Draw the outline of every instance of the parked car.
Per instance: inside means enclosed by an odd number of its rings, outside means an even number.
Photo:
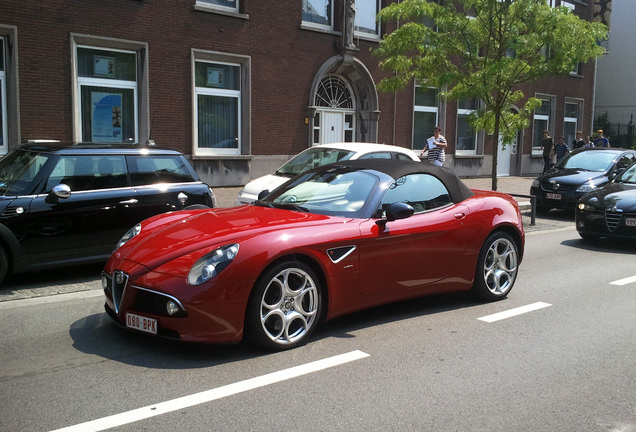
[[[595,190],[583,196],[578,203],[576,211],[576,227],[579,234],[582,238],[595,240],[604,237],[624,239],[636,239],[636,164],[632,164],[627,170],[603,187]]]
[[[619,174],[636,160],[636,151],[618,148],[586,148],[575,150],[558,162],[554,167],[534,180],[531,187],[530,194],[536,196],[537,210],[545,212],[553,208],[573,210],[581,197],[585,194],[604,185]]]
[[[410,149],[397,146],[371,143],[334,143],[315,146],[307,149],[295,156],[278,169],[275,173],[263,176],[249,182],[239,193],[235,205],[249,204],[257,200],[259,194],[263,191],[271,191],[293,177],[309,169],[335,162],[360,159],[391,159],[420,161],[419,157]]]
[[[185,341],[226,343],[239,341],[244,337],[270,350],[285,350],[303,344],[321,321],[393,301],[444,292],[470,290],[488,302],[506,297],[516,281],[523,254],[525,235],[517,202],[507,194],[469,189],[448,169],[417,162],[373,159],[341,162],[305,171],[253,204],[231,208],[187,211],[157,216],[140,223],[126,234],[104,268],[102,280],[106,298],[105,309],[116,323],[129,329]]]
[[[202,182],[184,156],[176,151],[141,146],[69,145],[51,142],[18,146],[0,160],[0,282],[9,274],[94,262],[105,262],[124,233],[143,219],[173,210],[180,210],[192,205],[215,206],[215,198],[211,188]]]

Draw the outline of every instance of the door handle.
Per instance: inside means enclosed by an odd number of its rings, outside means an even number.
[[[134,204],[138,203],[138,200],[136,199],[128,199],[130,200],[120,201],[119,204],[125,205]]]
[[[454,214],[454,217],[457,219],[461,219],[465,218],[466,214],[462,212],[458,212]]]

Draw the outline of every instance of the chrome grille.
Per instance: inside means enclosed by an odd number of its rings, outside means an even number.
[[[115,312],[118,313],[125,289],[126,288],[129,276],[121,271],[115,271],[111,282],[112,286],[112,295],[113,303],[115,307]]]
[[[608,229],[611,232],[615,231],[619,224],[621,220],[622,216],[622,210],[616,210],[608,209],[605,213],[605,218]]]

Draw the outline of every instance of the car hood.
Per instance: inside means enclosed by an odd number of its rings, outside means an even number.
[[[113,253],[116,259],[133,261],[148,268],[156,268],[178,257],[192,254],[190,258],[193,262],[204,254],[218,247],[244,239],[276,230],[288,230],[319,225],[342,223],[349,219],[249,205],[231,208],[175,212],[149,219],[143,225],[141,233]]]
[[[552,169],[538,178],[542,182],[552,182],[564,184],[579,185],[587,182],[592,181],[597,185],[606,181],[607,181],[606,173],[602,172],[591,171],[575,169]]]
[[[291,178],[278,175],[270,174],[256,179],[250,182],[245,186],[241,192],[242,195],[248,195],[252,196],[256,198],[261,191],[266,190],[271,191],[282,184]]]
[[[599,200],[603,208],[608,208],[610,209],[615,206],[616,208],[625,212],[636,212],[636,185],[631,185],[623,183],[612,183],[607,185],[601,190],[597,191],[596,196]]]

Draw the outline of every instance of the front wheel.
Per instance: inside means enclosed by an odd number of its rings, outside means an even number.
[[[251,295],[246,313],[246,325],[247,337],[251,338],[253,342],[267,349],[279,351],[293,348],[305,342],[317,325],[322,308],[322,300],[320,282],[314,271],[308,266],[300,262],[289,261],[277,265],[269,269],[259,278]]]
[[[0,283],[1,285],[8,273],[9,267],[9,262],[8,255],[5,249],[1,244],[0,247]]]
[[[487,301],[495,301],[506,297],[512,288],[517,276],[519,261],[519,255],[518,246],[511,236],[503,232],[497,232],[490,235],[484,243],[479,254],[473,291],[477,296]]]

